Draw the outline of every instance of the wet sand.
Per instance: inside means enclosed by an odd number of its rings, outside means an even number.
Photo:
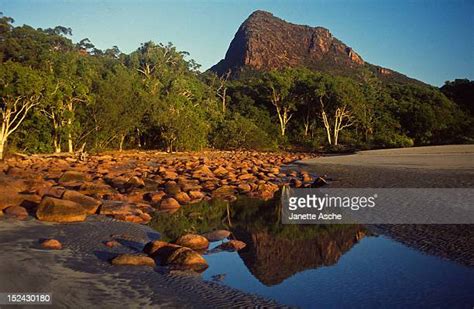
[[[141,251],[145,243],[158,237],[157,232],[145,226],[123,222],[93,215],[87,222],[66,224],[56,224],[46,223],[35,220],[22,221],[0,218],[0,292],[52,292],[53,307],[68,308],[90,308],[95,307],[108,308],[191,307],[211,307],[222,308],[232,306],[246,307],[265,306],[277,306],[274,302],[215,283],[202,280],[199,275],[186,272],[169,273],[166,269],[158,267],[154,269],[142,266],[113,266],[107,261],[118,254]],[[42,238],[56,238],[63,243],[64,250],[42,250],[37,242]],[[115,235],[121,246],[114,248],[107,248],[102,242],[111,239],[111,235]]]
[[[474,145],[450,145],[446,146],[422,147],[399,149],[392,149],[365,151],[350,155],[328,156],[298,162],[298,165],[302,168],[319,175],[327,175],[329,180],[329,187],[340,188],[474,188]],[[375,231],[429,254],[435,255],[467,265],[474,266],[474,225],[378,225],[370,227]]]

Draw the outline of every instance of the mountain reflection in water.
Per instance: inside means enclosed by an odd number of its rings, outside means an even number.
[[[243,241],[247,244],[246,248],[237,253],[253,276],[266,286],[276,285],[297,273],[310,269],[333,265],[361,239],[370,234],[364,227],[357,225],[284,225],[280,223],[280,210],[277,206],[279,200],[274,200],[265,202],[253,199],[243,198],[231,204],[223,201],[214,201],[210,203],[201,203],[183,207],[176,213],[159,215],[152,223],[153,227],[163,234],[165,240],[172,240],[185,233],[202,233],[219,229],[229,229],[232,233],[232,238]]]

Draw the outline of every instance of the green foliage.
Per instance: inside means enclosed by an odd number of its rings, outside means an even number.
[[[276,146],[265,132],[260,129],[253,121],[237,113],[233,113],[230,117],[225,119],[216,130],[213,139],[213,146],[220,149],[244,149],[267,150],[274,150]]]
[[[261,72],[246,70],[234,75],[240,78],[232,80],[210,72],[200,73],[196,62],[187,59],[188,53],[179,50],[170,43],[166,45],[149,41],[130,54],[121,53],[117,46],[101,51],[87,38],[73,44],[70,38],[72,30],[64,25],[46,29],[35,29],[26,25],[15,27],[12,18],[0,15],[0,91],[2,112],[17,99],[38,101],[9,139],[8,145],[29,152],[70,151],[86,144],[86,150],[116,149],[121,147],[154,149],[159,148],[171,151],[199,150],[209,146],[225,149],[285,149],[312,150],[329,149],[327,129],[323,121],[323,111],[333,135],[338,112],[342,107],[347,114],[339,138],[342,148],[401,147],[417,145],[472,141],[474,137],[473,104],[473,81],[464,80],[449,82],[439,90],[421,83],[395,83],[399,79],[384,80],[371,65],[343,77],[301,68],[291,68]]]

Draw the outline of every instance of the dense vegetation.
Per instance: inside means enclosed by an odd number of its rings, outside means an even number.
[[[75,44],[69,38],[72,29],[60,26],[50,29],[35,29],[29,26],[13,26],[13,19],[0,15],[0,102],[2,127],[0,134],[0,159],[8,142],[9,149],[25,152],[57,152],[84,149],[88,151],[129,148],[176,150],[197,150],[209,147],[224,149],[246,148],[255,149],[296,149],[316,150],[322,147],[343,145],[357,147],[391,147],[472,141],[472,105],[466,107],[461,94],[448,96],[456,90],[446,90],[449,100],[438,88],[416,84],[385,84],[368,70],[357,78],[339,77],[302,68],[261,73],[251,72],[241,74],[239,79],[231,79],[229,74],[220,77],[210,72],[200,73],[198,65],[170,43],[166,45],[147,42],[130,54],[124,54],[115,46],[104,51],[98,49],[86,38]]]

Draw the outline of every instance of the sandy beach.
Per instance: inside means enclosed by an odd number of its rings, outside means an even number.
[[[420,147],[397,149],[390,149],[363,151],[351,155],[327,156],[298,162],[301,168],[322,175],[327,175],[329,180],[329,187],[340,188],[474,188],[474,145],[447,145],[443,146]],[[474,225],[379,225],[370,227],[378,233],[386,235],[398,241],[422,251],[470,266],[474,266]]]
[[[146,242],[159,236],[156,232],[145,226],[93,216],[87,222],[66,224],[54,224],[32,220],[24,221],[1,219],[0,226],[0,242],[2,249],[0,253],[0,292],[52,292],[53,306],[60,308],[89,308],[93,307],[110,308],[125,307],[129,308],[172,307],[214,307],[219,308],[233,306],[249,307],[262,305],[268,307],[276,306],[276,303],[226,287],[215,282],[203,281],[198,275],[187,272],[170,273],[163,268],[158,267],[154,269],[141,266],[112,266],[108,260],[120,253],[140,252]],[[38,241],[43,238],[55,238],[63,242],[64,250],[42,250]],[[110,240],[112,234],[122,245],[114,249],[103,246],[103,241]]]

